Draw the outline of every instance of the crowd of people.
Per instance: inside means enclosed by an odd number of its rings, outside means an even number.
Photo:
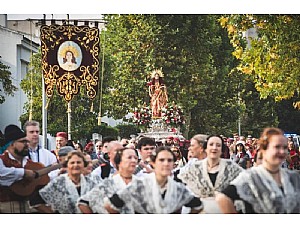
[[[58,213],[62,214],[79,213],[96,213],[103,214],[114,213],[129,214],[140,213],[144,214],[229,213],[300,213],[300,197],[299,151],[292,139],[285,137],[283,131],[277,128],[265,128],[261,134],[260,138],[245,137],[234,134],[232,138],[221,135],[195,135],[189,140],[181,140],[173,137],[169,137],[161,141],[156,141],[152,138],[144,137],[117,140],[116,138],[108,136],[100,140],[88,142],[84,145],[68,140],[67,132],[57,132],[56,137],[56,149],[51,151],[41,147],[39,141],[40,125],[35,121],[27,121],[24,126],[23,130],[15,125],[8,125],[5,129],[1,146],[0,165],[0,213]]]

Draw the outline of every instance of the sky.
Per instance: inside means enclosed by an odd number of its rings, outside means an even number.
[[[43,17],[41,13],[46,13],[51,20],[51,13],[56,18],[53,19],[66,19],[66,13],[70,13],[70,19],[77,19],[72,17],[72,15],[77,16],[93,17],[100,14],[113,14],[117,13],[122,14],[188,14],[233,14],[254,13],[258,14],[263,13],[292,13],[296,14],[300,13],[299,7],[296,5],[294,0],[287,0],[283,1],[277,0],[213,0],[206,1],[202,0],[183,0],[179,1],[173,0],[154,0],[150,1],[142,0],[87,0],[82,1],[56,0],[45,1],[31,0],[22,1],[8,0],[5,5],[1,5],[0,13],[8,14],[15,17],[11,19],[26,17],[24,19],[31,18],[26,15],[36,16],[40,16],[39,19]],[[87,18],[76,18],[79,19],[89,19]]]
[[[9,20],[18,20],[35,19],[43,19],[45,15],[41,14],[7,14],[8,21]],[[69,18],[70,20],[74,19],[78,19],[85,20],[85,19],[96,20],[101,19],[101,14],[69,14]],[[67,14],[46,14],[46,19],[67,19]]]

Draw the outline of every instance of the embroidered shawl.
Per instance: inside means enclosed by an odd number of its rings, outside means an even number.
[[[181,179],[183,183],[187,184],[188,188],[197,196],[202,198],[209,197],[215,197],[215,192],[220,192],[226,188],[230,183],[234,179],[238,176],[239,173],[243,171],[241,167],[231,160],[229,159],[220,159],[219,168],[219,172],[217,175],[216,181],[214,187],[211,181],[207,169],[207,159],[205,159],[196,161],[188,167],[178,174],[178,178]]]
[[[77,200],[79,197],[79,195],[75,185],[68,176],[67,174],[62,174],[51,181],[43,188],[39,192],[41,196],[48,205],[50,205],[53,211],[57,211],[62,214],[75,213],[81,213],[79,209],[76,205]],[[81,175],[80,185],[81,187],[80,191],[81,195],[85,194],[93,188],[97,184],[89,178],[85,176]]]
[[[131,204],[134,208],[134,212],[145,214],[166,214],[173,213],[192,200],[194,196],[185,186],[184,184],[176,182],[169,176],[166,186],[166,192],[164,200],[161,195],[161,190],[156,180],[155,173],[149,173],[151,174],[146,174],[142,177],[134,180],[128,185],[128,187],[118,192],[119,197],[127,204]]]
[[[89,202],[89,206],[93,212],[93,213],[104,214],[108,214],[107,210],[104,207],[105,203],[104,199],[105,197],[109,198],[110,197],[119,190],[126,188],[126,184],[119,174],[117,174],[111,177],[107,178],[106,178],[100,183],[96,186],[90,191],[78,199],[78,204],[81,199]],[[133,208],[129,205],[125,205],[120,211],[121,214],[133,214],[134,212]],[[132,180],[136,179],[134,175]]]
[[[269,172],[261,165],[257,167],[253,167],[240,174],[231,184],[236,186],[240,198],[246,201],[252,205],[253,209],[256,213],[300,213],[300,175],[296,171],[292,171],[287,169],[281,168],[280,173],[283,192],[278,185]]]

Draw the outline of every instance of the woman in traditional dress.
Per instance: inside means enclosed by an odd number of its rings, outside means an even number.
[[[163,75],[161,71],[160,70],[156,70],[152,72],[151,80],[152,80],[149,86],[149,94],[151,101],[150,99],[150,104],[152,112],[152,118],[160,118],[161,116],[161,110],[166,106],[168,99],[167,93],[167,89],[165,85],[162,80]]]
[[[110,213],[118,213],[122,207],[126,205],[131,205],[134,209],[135,213],[152,214],[156,213],[159,214],[180,213],[182,205],[192,208],[191,213],[199,213],[202,209],[202,204],[201,200],[193,195],[184,185],[173,180],[171,174],[175,160],[176,160],[175,156],[172,152],[169,147],[162,147],[157,148],[155,152],[151,155],[151,161],[153,162],[154,172],[145,175],[132,181],[128,186],[128,187],[118,192],[105,201],[107,202],[106,207]]]
[[[85,194],[93,188],[97,184],[88,177],[83,175],[84,167],[88,165],[82,152],[77,151],[73,151],[69,152],[62,166],[67,168],[67,173],[62,174],[54,179],[45,186],[39,192],[40,197],[39,202],[35,202],[35,204],[39,203],[38,210],[44,213],[59,213],[63,214],[74,213],[80,213],[80,210],[76,207],[77,200],[79,196]]]
[[[284,135],[283,131],[277,128],[265,128],[259,140],[260,151],[263,153],[263,159],[262,164],[246,170],[242,173],[225,189],[217,196],[217,200],[223,213],[235,213],[239,212],[244,213],[300,213],[300,177],[299,173],[281,167],[282,162],[285,160],[288,152],[288,143],[287,139]],[[241,206],[237,211],[233,205],[235,201],[239,201]]]
[[[222,159],[221,155],[225,148],[224,142],[221,136],[217,135],[212,135],[207,138],[207,142],[205,142],[204,146],[207,156],[205,159],[196,161],[178,174],[178,178],[198,197],[200,197],[203,202],[204,206],[204,213],[221,213],[221,212],[215,200],[215,196],[229,185],[232,180],[236,178],[243,169],[233,161],[229,159]]]
[[[78,201],[78,206],[82,213],[108,213],[104,206],[104,200],[103,202],[104,197],[110,197],[119,190],[124,189],[130,182],[136,178],[133,174],[135,170],[137,164],[138,158],[134,150],[129,148],[123,148],[125,149],[118,150],[116,154],[114,159],[118,172],[110,178],[105,178],[102,183],[93,188],[90,192],[80,197]],[[134,213],[133,209],[130,207],[124,207],[119,213]]]
[[[249,155],[246,150],[245,145],[243,141],[237,141],[235,151],[236,151],[236,155],[235,162],[241,166],[242,168],[247,169],[251,167],[251,159]]]

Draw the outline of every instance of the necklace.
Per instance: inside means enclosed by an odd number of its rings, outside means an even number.
[[[131,180],[132,178],[132,176],[128,177],[123,176],[120,174],[121,177],[126,180]]]
[[[79,187],[80,185],[80,180],[78,183],[72,180],[72,181],[76,187]]]
[[[270,170],[266,168],[265,169],[271,174],[275,174],[279,173],[280,169],[279,169],[275,171]]]
[[[210,166],[209,162],[207,162],[208,167],[211,169],[219,165],[219,162],[214,165]]]

